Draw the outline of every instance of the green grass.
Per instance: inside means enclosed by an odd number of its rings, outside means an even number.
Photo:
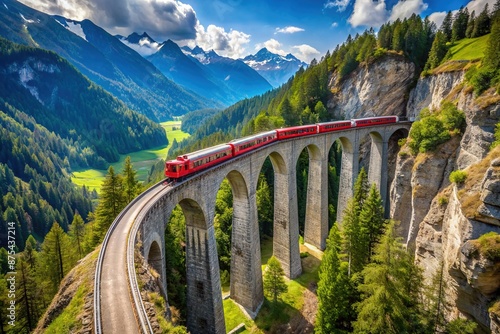
[[[76,318],[83,311],[84,303],[84,298],[87,293],[88,288],[85,286],[80,286],[69,304],[64,310],[62,314],[55,319],[47,328],[45,332],[46,334],[55,333],[53,334],[61,333],[65,333],[76,332],[81,326],[81,321]]]
[[[124,161],[126,156],[130,156],[134,168],[137,172],[138,179],[141,181],[145,181],[151,166],[160,159],[165,159],[165,158],[175,138],[178,142],[183,139],[189,137],[189,133],[185,133],[180,130],[181,121],[170,121],[161,123],[162,127],[166,130],[169,143],[167,146],[162,146],[130,153],[125,155],[121,155],[119,161],[111,164],[115,170],[119,172],[122,170]],[[80,186],[86,185],[91,190],[96,189],[99,193],[101,185],[104,180],[108,170],[88,169],[78,170],[72,172],[72,182]]]
[[[449,60],[473,60],[483,58],[487,45],[490,34],[476,38],[466,38],[459,41],[453,44],[450,49],[452,56]]]
[[[304,302],[303,293],[309,287],[312,282],[317,282],[320,259],[311,254],[306,257],[301,259],[302,263],[303,273],[297,278],[293,280],[287,280],[288,292],[282,295],[279,301],[275,304],[266,297],[258,315],[254,321],[245,317],[238,306],[231,300],[227,298],[224,302],[224,310],[227,333],[241,323],[245,323],[246,329],[243,333],[262,333],[265,331],[275,332],[280,325],[288,323],[292,317],[298,316],[303,306]],[[273,243],[272,239],[268,238],[261,241],[261,256],[262,270],[264,271],[267,262],[272,255]],[[301,246],[301,252],[307,252],[307,249]]]

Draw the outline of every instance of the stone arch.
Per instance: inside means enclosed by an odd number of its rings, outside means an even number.
[[[147,259],[146,257],[146,262],[161,276],[163,276],[163,263],[164,259],[162,249],[160,246],[161,242],[161,238],[159,237],[158,233],[154,232],[154,235],[146,253]]]
[[[187,198],[180,200],[179,204],[183,211],[186,221],[186,226],[188,226],[205,229],[207,228],[207,222],[205,214],[199,204],[194,200]]]
[[[282,155],[276,152],[269,153],[269,157],[273,166],[274,172],[277,173],[282,174],[286,174],[289,168],[288,168],[286,163]],[[263,165],[264,161],[262,161],[262,164],[259,170],[261,170]]]

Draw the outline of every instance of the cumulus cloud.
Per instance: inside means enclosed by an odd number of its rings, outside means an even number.
[[[143,56],[147,56],[151,55],[155,53],[160,49],[160,45],[158,42],[150,41],[150,40],[146,38],[142,38],[139,42],[138,44],[130,43],[126,40],[125,39],[121,39],[122,42]]]
[[[338,27],[338,22],[333,22],[331,25],[331,27],[335,28]]]
[[[424,3],[423,0],[408,0],[404,1],[400,1],[392,8],[390,18],[389,16],[389,21],[395,21],[399,18],[400,19],[408,18],[414,13],[419,14],[428,8],[428,4]]]
[[[286,26],[288,27],[280,28],[276,28],[276,32],[274,33],[282,33],[291,34],[304,31],[304,29],[302,28],[297,27],[293,26]]]
[[[482,12],[486,3],[488,3],[489,9],[491,11],[496,1],[497,0],[472,0],[465,6],[469,9],[468,10],[470,14],[473,10],[476,12],[476,16],[481,12]]]
[[[341,12],[345,11],[347,7],[350,2],[350,0],[335,0],[333,1],[328,1],[324,4],[324,8],[337,8],[337,11]]]
[[[423,1],[425,0],[401,0],[395,4],[392,8],[388,9],[385,0],[380,0],[376,1],[370,0],[356,0],[354,6],[353,12],[348,21],[353,27],[364,26],[377,28],[389,21],[393,21],[410,17],[413,14],[420,14],[428,8],[428,4]]]
[[[255,50],[259,50],[265,47],[268,50],[273,53],[285,56],[287,54],[282,48],[282,44],[278,41],[274,39],[271,39],[263,43],[259,43],[255,45]]]
[[[195,38],[198,21],[194,9],[189,5],[176,0],[101,0],[97,1],[87,0],[21,0],[24,4],[51,14],[58,14],[76,20],[88,19],[112,33],[128,34],[132,31],[146,31],[157,40],[173,39],[179,40]]]
[[[296,57],[303,61],[307,63],[310,63],[312,59],[321,54],[320,53],[320,52],[313,47],[309,45],[305,44],[301,44],[303,45],[292,46],[292,48],[297,51],[294,53]]]
[[[354,10],[351,16],[348,21],[353,27],[364,26],[378,27],[387,21],[388,12],[387,12],[385,0],[374,1],[372,0],[356,0],[354,6]]]
[[[447,13],[445,12],[435,12],[429,15],[429,20],[432,22],[434,22],[437,28],[440,28],[445,17]]]
[[[250,41],[250,35],[236,30],[231,30],[227,33],[224,28],[213,25],[209,25],[206,29],[202,25],[198,25],[197,28],[196,39],[187,43],[193,48],[196,44],[205,50],[213,50],[220,55],[232,58],[239,58],[245,55],[245,47]]]

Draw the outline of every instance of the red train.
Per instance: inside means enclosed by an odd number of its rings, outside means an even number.
[[[165,165],[165,174],[167,178],[174,179],[181,178],[218,164],[224,161],[251,151],[275,141],[284,140],[297,137],[313,135],[321,133],[338,131],[358,127],[363,127],[394,123],[399,121],[398,116],[381,116],[379,117],[373,117],[343,121],[339,121],[277,129],[234,140],[226,144],[219,145],[205,149],[179,156],[174,160],[167,161]]]

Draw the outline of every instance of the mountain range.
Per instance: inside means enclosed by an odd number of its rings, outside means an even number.
[[[227,106],[233,104],[242,99],[261,94],[273,88],[263,76],[242,61],[220,56],[213,50],[206,52],[198,46],[192,49],[186,46],[180,48],[173,40],[168,40],[162,43],[157,42],[145,32],[141,35],[134,33],[126,37],[119,35],[115,36],[126,45],[135,50],[157,67],[166,77],[186,88],[206,98],[221,102]]]
[[[34,46],[53,51],[66,59],[82,73],[90,79],[124,102],[130,109],[140,112],[155,121],[162,121],[170,119],[175,115],[181,115],[189,111],[210,107],[214,107],[214,102],[186,90],[165,77],[154,65],[101,28],[88,20],[78,21],[69,20],[59,16],[51,16],[33,9],[13,0],[3,0],[3,6],[0,6],[0,36],[17,43]]]

